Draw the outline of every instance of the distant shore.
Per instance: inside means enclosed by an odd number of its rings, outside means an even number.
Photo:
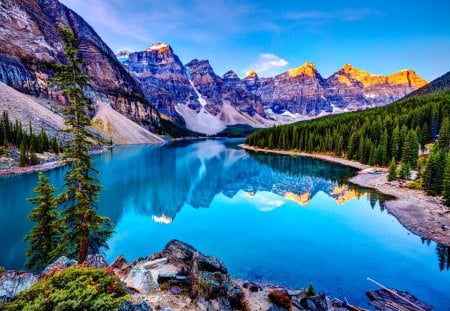
[[[397,181],[391,182],[387,182],[387,172],[382,172],[378,174],[358,174],[347,180],[352,183],[360,186],[374,189],[381,193],[395,197],[396,199],[384,202],[385,206],[390,213],[397,218],[402,225],[412,232],[425,239],[427,239],[450,246],[450,210],[442,204],[438,198],[428,195],[423,191],[409,189]],[[328,155],[311,153],[263,149],[243,144],[238,145],[244,149],[259,152],[298,156],[310,157],[319,159],[352,167],[363,171],[371,166],[354,161]]]
[[[50,170],[64,166],[68,164],[68,161],[59,160],[53,161],[37,165],[28,166],[24,167],[18,167],[18,166],[2,170],[0,170],[0,177],[6,177],[14,175],[26,174]],[[89,152],[90,155],[94,155],[104,153],[110,149],[105,147],[100,149],[93,150]]]

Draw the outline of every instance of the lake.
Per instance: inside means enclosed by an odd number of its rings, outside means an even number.
[[[450,261],[448,248],[425,241],[407,230],[383,208],[383,197],[373,192],[347,184],[346,179],[355,173],[354,169],[309,158],[283,156],[248,152],[237,147],[239,140],[195,140],[175,142],[161,146],[137,146],[119,147],[108,153],[95,156],[95,165],[101,172],[100,178],[104,188],[101,194],[100,213],[109,216],[116,225],[106,256],[109,263],[123,253],[129,262],[161,250],[169,240],[178,239],[188,243],[205,253],[216,256],[225,263],[233,277],[294,287],[305,287],[311,282],[316,288],[336,297],[347,298],[352,304],[367,305],[365,291],[378,288],[366,280],[368,276],[387,286],[409,291],[438,310],[449,310],[450,302]],[[22,239],[33,225],[26,219],[31,207],[24,199],[31,196],[37,181],[37,174],[0,178],[0,265],[10,269],[24,268],[26,246]],[[45,173],[60,190],[65,168],[60,168]]]

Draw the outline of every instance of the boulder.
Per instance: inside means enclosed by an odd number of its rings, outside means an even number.
[[[85,261],[88,267],[97,268],[106,268],[108,265],[105,259],[102,255],[98,254],[93,254],[95,255],[88,255]]]
[[[24,290],[29,288],[38,281],[38,275],[33,273],[21,271],[11,271],[7,270],[0,272],[0,300],[5,302],[10,300],[14,298],[18,295]]]
[[[165,247],[161,253],[161,257],[164,257],[168,259],[168,262],[189,272],[192,269],[194,260],[197,262],[198,270],[212,272],[219,272],[227,274],[227,270],[224,264],[217,258],[213,256],[204,255],[189,244],[176,240],[171,240]]]
[[[118,310],[121,311],[150,311],[154,310],[144,301],[134,303],[136,302],[134,302],[128,301],[124,303],[124,305]]]
[[[145,294],[151,291],[159,288],[158,284],[153,278],[151,270],[146,269],[141,265],[137,265],[131,269],[127,275],[121,279],[130,289],[135,290],[141,294]]]
[[[76,264],[78,262],[77,261],[73,259],[69,259],[69,258],[65,256],[62,256],[55,261],[47,266],[41,273],[42,275],[47,274],[65,269]]]
[[[187,271],[191,269],[193,258],[197,252],[195,248],[188,244],[177,240],[171,240],[165,247],[161,253],[161,256],[167,258],[170,263],[174,265],[182,268]]]

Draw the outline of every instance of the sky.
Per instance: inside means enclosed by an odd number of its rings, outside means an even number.
[[[153,43],[162,42],[169,44],[184,63],[194,59],[208,59],[217,74],[221,75],[231,69],[243,78],[249,70],[254,70],[261,76],[271,76],[299,66],[306,62],[313,62],[322,76],[327,77],[338,70],[346,63],[375,74],[390,74],[402,69],[413,69],[426,80],[433,80],[450,70],[450,0],[407,1],[399,0],[355,1],[319,0],[315,1],[293,0],[241,0],[59,0],[78,13],[90,24],[115,53],[121,50],[142,51]]]

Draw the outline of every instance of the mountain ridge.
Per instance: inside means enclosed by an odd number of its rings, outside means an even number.
[[[0,81],[23,93],[43,98],[56,108],[64,102],[61,92],[51,84],[55,64],[65,62],[63,44],[57,28],[61,25],[68,27],[72,30],[79,41],[79,57],[83,60],[85,73],[89,75],[91,87],[86,89],[85,93],[93,104],[93,108],[89,113],[91,118],[96,116],[98,105],[105,103],[143,128],[154,132],[160,130],[160,121],[159,114],[155,108],[149,105],[138,84],[121,65],[110,48],[102,40],[92,27],[85,22],[83,18],[56,0],[16,0],[4,0],[0,4]]]
[[[210,135],[223,130],[228,126],[239,124],[251,125],[256,128],[288,123],[334,113],[356,110],[385,105],[398,99],[428,83],[412,70],[401,70],[389,75],[375,75],[347,64],[325,79],[311,61],[272,77],[260,77],[252,69],[242,80],[232,69],[220,76],[215,73],[208,60],[193,59],[184,66],[169,44],[155,43],[145,50],[138,52],[121,51],[116,55],[124,66],[139,82],[150,103],[160,111],[192,130]],[[198,123],[210,123],[209,130],[207,124],[198,125]]]

